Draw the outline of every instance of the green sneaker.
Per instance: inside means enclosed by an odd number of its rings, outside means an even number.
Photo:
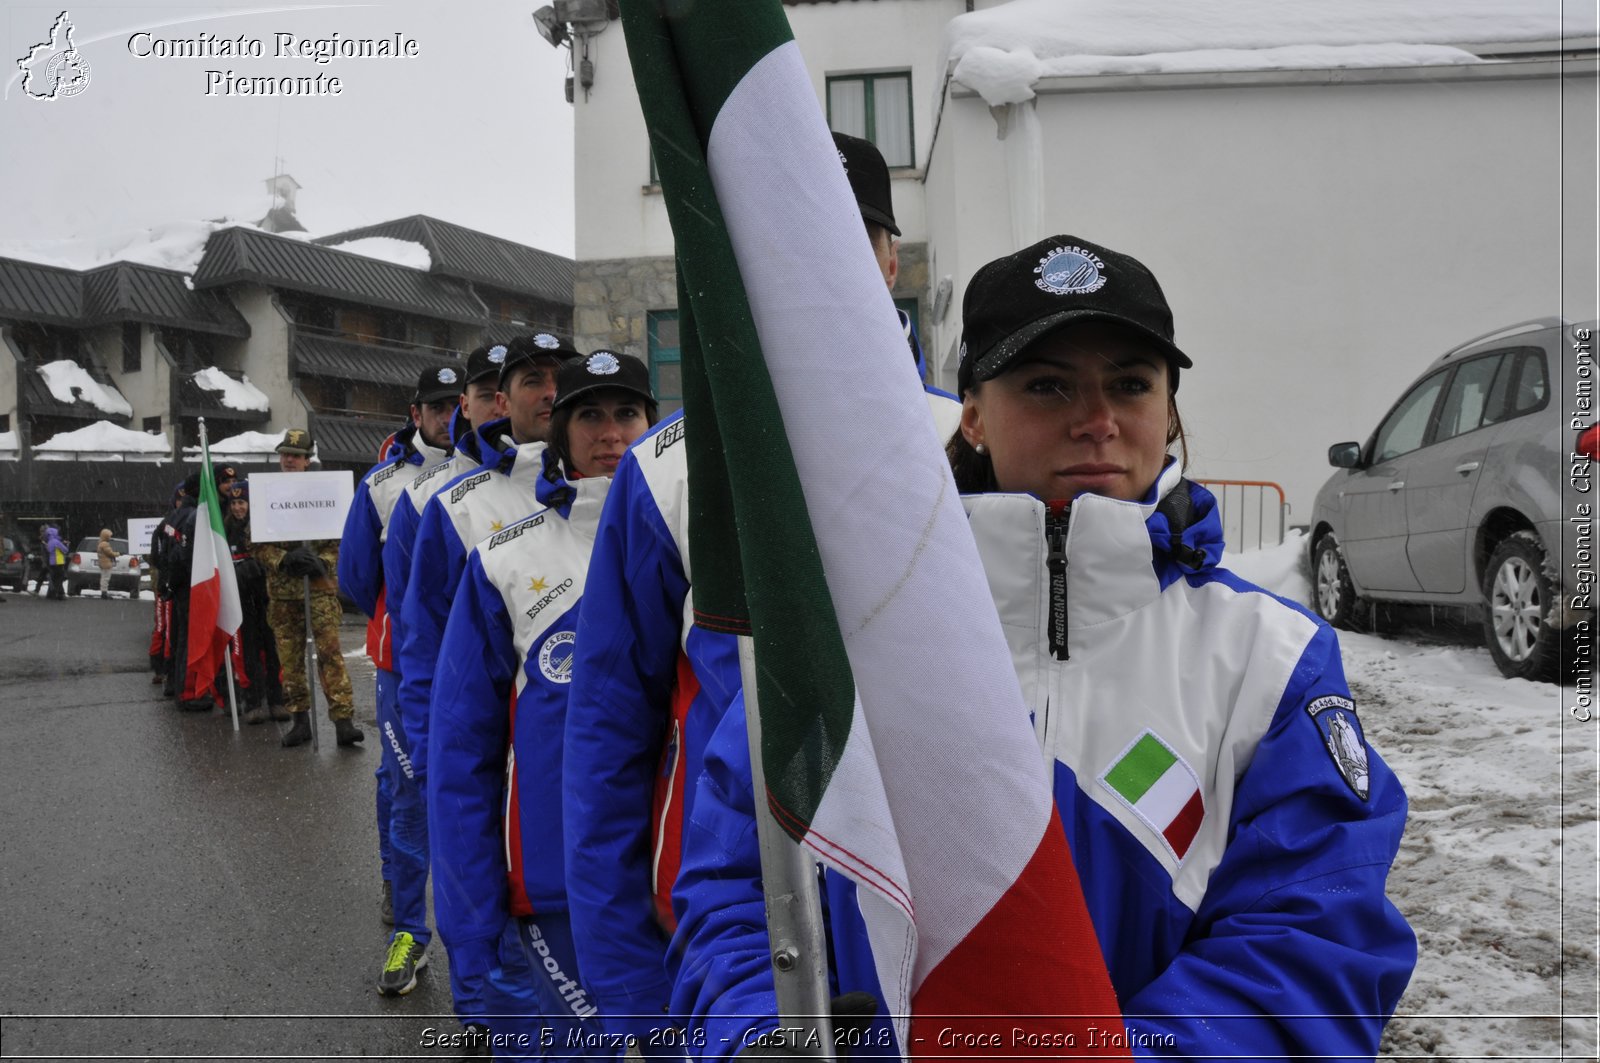
[[[378,991],[383,995],[403,995],[410,992],[417,984],[417,972],[427,965],[426,946],[417,944],[412,934],[408,932],[397,932],[391,940],[386,959],[377,980]]]

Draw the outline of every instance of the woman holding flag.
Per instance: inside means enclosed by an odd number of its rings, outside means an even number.
[[[966,290],[959,378],[964,417],[947,447],[1040,745],[1052,766],[1055,804],[1122,1017],[1065,1045],[1028,1034],[978,1046],[955,1019],[931,1043],[900,1046],[904,1054],[967,1054],[981,1047],[1007,1055],[1113,1054],[1267,1058],[1371,1058],[1415,964],[1416,939],[1383,890],[1406,820],[1406,798],[1392,771],[1364,744],[1331,627],[1219,567],[1224,542],[1213,496],[1182,476],[1183,430],[1173,395],[1191,360],[1173,341],[1172,316],[1155,277],[1135,259],[1074,236],[1057,236],[982,267]],[[776,1024],[734,1016],[774,1015],[744,716],[730,712],[711,744],[679,883],[681,971],[674,1004],[706,1026],[716,1055],[733,1056]],[[880,991],[853,883],[828,873],[833,991]],[[1052,977],[1049,969],[973,974],[1022,980]]]

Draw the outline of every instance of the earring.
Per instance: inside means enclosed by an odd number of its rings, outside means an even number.
[[[974,445],[975,452],[980,455],[987,455],[987,449],[985,444],[981,442]]]

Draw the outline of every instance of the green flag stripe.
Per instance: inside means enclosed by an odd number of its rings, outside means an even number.
[[[1147,732],[1134,746],[1106,775],[1106,782],[1131,803],[1136,803],[1176,760],[1171,750]]]
[[[683,351],[686,444],[690,462],[691,506],[690,546],[696,611],[718,619],[719,628],[748,611],[756,645],[763,764],[770,801],[786,810],[779,820],[795,838],[804,837],[850,733],[856,691],[798,476],[724,220],[715,196],[703,146],[720,107],[753,63],[791,38],[779,5],[754,5],[756,13],[733,11],[744,5],[722,5],[709,19],[693,13],[693,4],[669,2],[670,16],[662,15],[662,0],[621,0],[624,30],[675,238],[681,292],[691,325]],[[710,571],[736,562],[743,575],[746,602],[723,599],[738,582],[713,578]],[[685,69],[702,72],[691,91]]]

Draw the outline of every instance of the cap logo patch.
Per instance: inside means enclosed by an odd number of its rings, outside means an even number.
[[[448,367],[444,367],[439,370],[437,376],[438,381],[443,384],[454,384],[457,380],[457,375],[453,369]]]
[[[968,355],[968,345],[964,340],[960,347],[958,357],[958,365],[966,362]]]
[[[620,363],[615,356],[607,352],[597,352],[589,357],[586,363],[586,370],[593,375],[611,375],[620,371]]]
[[[1056,294],[1085,294],[1097,291],[1106,284],[1105,264],[1094,254],[1076,246],[1069,246],[1053,250],[1041,259],[1034,272],[1039,275],[1034,284],[1042,290]]]
[[[488,351],[487,356],[488,361],[494,364],[502,364],[507,356],[507,348],[503,345],[495,345]]]
[[[540,333],[535,336],[532,341],[534,345],[542,349],[556,349],[560,347],[560,341],[555,337],[547,333]]]

